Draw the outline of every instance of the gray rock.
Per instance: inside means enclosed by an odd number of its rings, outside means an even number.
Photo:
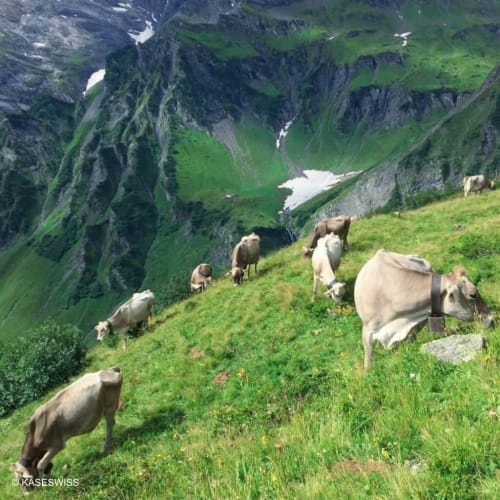
[[[464,362],[471,361],[477,353],[481,351],[486,345],[486,338],[479,334],[470,334],[468,335],[454,335],[433,341],[425,344],[421,346],[421,351],[426,352],[435,356],[442,361],[457,364]]]

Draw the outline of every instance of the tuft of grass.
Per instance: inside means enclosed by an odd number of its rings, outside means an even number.
[[[500,223],[500,192],[490,192],[466,201],[460,196],[395,216],[383,213],[357,221],[351,225],[350,249],[344,256],[337,276],[347,283],[346,304],[335,308],[333,302],[321,296],[311,304],[312,272],[310,261],[301,257],[302,240],[261,260],[258,274],[236,289],[227,278],[218,279],[206,293],[183,300],[156,315],[152,329],[123,348],[101,345],[90,352],[90,371],[120,364],[124,374],[123,407],[116,415],[115,440],[111,453],[103,458],[97,453],[104,436],[104,424],[90,434],[72,439],[56,458],[53,476],[79,478],[78,488],[46,487],[36,493],[41,498],[186,498],[311,497],[328,498],[494,498],[498,488],[500,402],[498,398],[499,328],[485,332],[479,324],[448,321],[447,333],[482,332],[488,339],[488,349],[467,364],[456,366],[441,363],[418,350],[422,343],[433,339],[425,327],[414,343],[404,343],[389,352],[375,347],[373,368],[365,375],[362,366],[361,324],[353,306],[353,285],[360,267],[380,248],[407,253],[417,253],[429,260],[438,272],[445,273],[458,263],[465,266],[496,316],[499,310],[498,258],[496,233],[491,230]],[[20,491],[11,485],[8,464],[18,459],[29,417],[42,400],[18,410],[0,422],[0,497],[16,498]],[[480,257],[471,251],[474,238],[480,242]],[[466,226],[463,231],[454,231],[456,223]],[[336,316],[327,315],[327,308],[336,310]]]

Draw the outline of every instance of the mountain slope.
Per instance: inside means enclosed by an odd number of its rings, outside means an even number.
[[[363,374],[360,322],[351,304],[354,279],[361,266],[378,248],[419,254],[429,260],[438,272],[448,272],[455,264],[463,264],[496,316],[499,311],[498,256],[500,248],[499,234],[490,229],[499,225],[500,193],[490,192],[464,200],[462,196],[400,215],[376,215],[352,224],[350,238],[351,248],[345,255],[337,275],[347,282],[346,303],[333,318],[326,311],[334,303],[321,297],[311,305],[312,272],[309,260],[301,258],[301,241],[262,259],[258,276],[235,289],[229,280],[219,280],[203,295],[190,298],[162,311],[155,319],[155,328],[123,349],[101,346],[92,351],[89,371],[119,364],[124,372],[123,407],[117,415],[114,447],[106,458],[97,454],[105,432],[103,424],[91,435],[74,438],[55,460],[54,475],[80,479],[78,489],[46,488],[36,494],[44,498],[74,496],[84,497],[189,498],[305,497],[354,498],[392,497],[494,498],[498,488],[498,391],[499,329],[484,331],[479,325],[460,323],[447,319],[447,333],[482,332],[488,339],[488,349],[468,364],[455,367],[438,362],[419,351],[419,344],[432,339],[425,328],[413,343],[407,342],[387,353],[376,347],[372,371]],[[2,498],[12,498],[20,493],[10,483],[8,464],[18,458],[27,420],[38,403],[33,403],[0,421],[1,434],[7,437],[0,445],[0,489]],[[466,226],[461,232],[453,229],[458,223]],[[72,467],[63,471],[65,462]]]
[[[326,2],[270,1],[231,2],[189,0],[169,3],[149,2],[133,4],[163,15],[155,26],[155,35],[144,44],[126,46],[106,56],[106,77],[81,100],[83,84],[64,99],[48,85],[28,111],[0,115],[0,267],[15,285],[33,267],[39,279],[29,288],[12,286],[0,292],[1,337],[13,336],[48,315],[75,321],[85,330],[138,288],[168,288],[162,296],[173,296],[193,267],[203,260],[222,271],[228,266],[231,248],[242,235],[256,229],[262,236],[266,250],[289,244],[291,234],[300,232],[317,217],[338,212],[365,214],[381,206],[403,204],[420,190],[456,190],[464,173],[494,172],[499,150],[497,55],[500,49],[497,24],[498,6],[495,1],[465,2],[336,1]],[[293,217],[280,213],[289,191],[277,186],[313,167],[339,173],[364,171],[300,208]],[[450,118],[460,109],[462,118]],[[475,95],[484,82],[480,99]],[[461,137],[458,147],[452,140]]]

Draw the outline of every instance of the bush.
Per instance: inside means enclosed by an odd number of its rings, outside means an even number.
[[[47,320],[39,327],[25,337],[20,338],[10,344],[0,345],[0,417],[17,408],[41,396],[50,389],[67,381],[69,377],[76,373],[85,366],[87,346],[85,345],[82,333],[78,328],[70,324],[61,326],[51,320]]]

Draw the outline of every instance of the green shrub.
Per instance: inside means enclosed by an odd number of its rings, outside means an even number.
[[[86,363],[86,347],[81,330],[70,324],[61,326],[49,319],[27,336],[19,338],[14,342],[0,346],[0,417],[12,410],[40,397],[51,388],[66,382],[70,376],[78,372]]]

